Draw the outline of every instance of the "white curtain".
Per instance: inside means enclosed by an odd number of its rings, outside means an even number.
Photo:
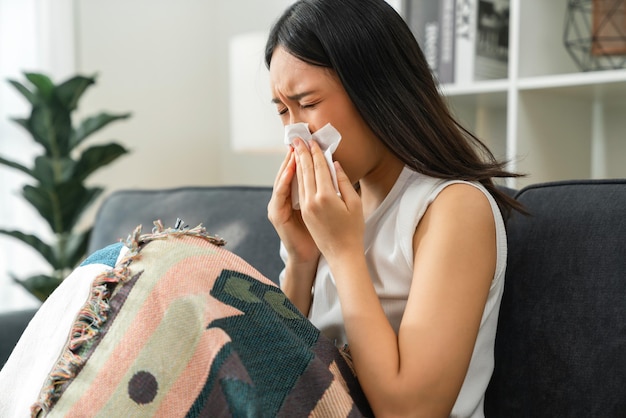
[[[41,152],[25,130],[9,119],[13,117],[28,117],[29,103],[6,81],[12,79],[26,83],[23,73],[29,71],[47,73],[56,82],[60,81],[57,77],[67,77],[74,71],[73,0],[0,0],[0,155],[28,167],[32,166],[33,157]],[[0,235],[0,312],[35,307],[40,303],[11,279],[11,274],[21,278],[34,274],[49,272],[49,266],[33,249],[11,237]],[[47,241],[52,235],[48,227],[41,219],[37,212],[22,198],[20,193],[23,185],[30,181],[29,177],[11,168],[0,166],[0,228],[32,233]]]

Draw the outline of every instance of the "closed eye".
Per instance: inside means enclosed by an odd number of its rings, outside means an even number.
[[[302,109],[308,109],[313,108],[319,103],[311,103],[309,104],[301,104],[300,107]]]

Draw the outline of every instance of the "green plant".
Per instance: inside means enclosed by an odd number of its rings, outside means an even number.
[[[80,145],[92,134],[114,121],[128,118],[131,114],[110,114],[105,112],[83,119],[75,129],[71,115],[77,110],[79,100],[87,88],[95,83],[95,77],[74,76],[56,86],[47,75],[36,73],[24,73],[30,85],[30,89],[15,80],[8,80],[31,104],[30,117],[11,119],[28,131],[34,141],[42,146],[44,152],[35,158],[30,168],[0,156],[0,164],[11,167],[29,175],[35,181],[24,186],[21,193],[25,200],[34,207],[44,220],[48,223],[54,234],[53,242],[47,243],[37,236],[14,230],[0,229],[0,234],[11,236],[23,242],[38,252],[52,268],[52,274],[39,274],[20,280],[11,273],[11,277],[39,299],[43,301],[85,256],[91,228],[78,232],[76,226],[81,216],[103,191],[101,187],[86,187],[85,180],[95,171],[128,152],[124,147],[116,143],[92,146],[81,150]]]

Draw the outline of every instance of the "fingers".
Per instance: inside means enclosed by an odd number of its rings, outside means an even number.
[[[323,185],[332,185],[332,192],[335,193],[334,187],[332,184],[332,178],[325,155],[319,146],[315,141],[311,141],[311,153],[313,161],[314,171],[315,177],[315,181],[318,186],[319,187]]]
[[[303,193],[309,193],[313,194],[321,192],[336,194],[334,188],[331,175],[326,158],[318,144],[314,141],[309,141],[310,149],[302,140],[298,139],[294,143],[296,154],[296,163],[300,197],[304,196]]]
[[[295,161],[293,153],[293,149],[292,147],[288,147],[287,154],[286,152],[285,157],[277,173],[274,183],[274,188],[278,187],[278,185],[281,179],[285,174],[285,171],[288,166],[295,163]]]
[[[301,138],[296,138],[293,143],[296,155],[296,166],[298,182],[298,192],[301,200],[305,197],[307,192],[314,194],[316,191],[314,168],[313,162],[309,148]]]
[[[275,180],[271,198],[268,206],[268,210],[278,210],[287,204],[291,207],[291,184],[295,174],[295,156],[293,150],[290,149],[287,154],[278,172]]]
[[[345,172],[338,161],[334,161],[335,170],[336,170],[338,188],[341,195],[344,201],[349,208],[354,204],[359,205],[360,208],[360,198],[353,185]]]

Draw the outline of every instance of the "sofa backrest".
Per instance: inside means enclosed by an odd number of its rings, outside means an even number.
[[[612,417],[626,415],[626,180],[549,182],[520,190],[516,197],[531,212],[531,216],[514,215],[507,223],[508,247],[508,261],[505,287],[496,339],[496,366],[486,397],[485,413],[489,417]]]
[[[210,187],[188,187],[159,190],[122,190],[114,192],[104,200],[97,213],[88,248],[89,253],[126,238],[138,225],[142,225],[142,233],[149,233],[152,229],[154,220],[161,220],[165,227],[174,227],[178,217],[187,225],[194,227],[201,223],[210,235],[218,235],[227,241],[226,248],[243,258],[268,278],[277,282],[282,265],[279,255],[279,239],[267,216],[267,207],[272,191],[270,187],[216,186]]]

